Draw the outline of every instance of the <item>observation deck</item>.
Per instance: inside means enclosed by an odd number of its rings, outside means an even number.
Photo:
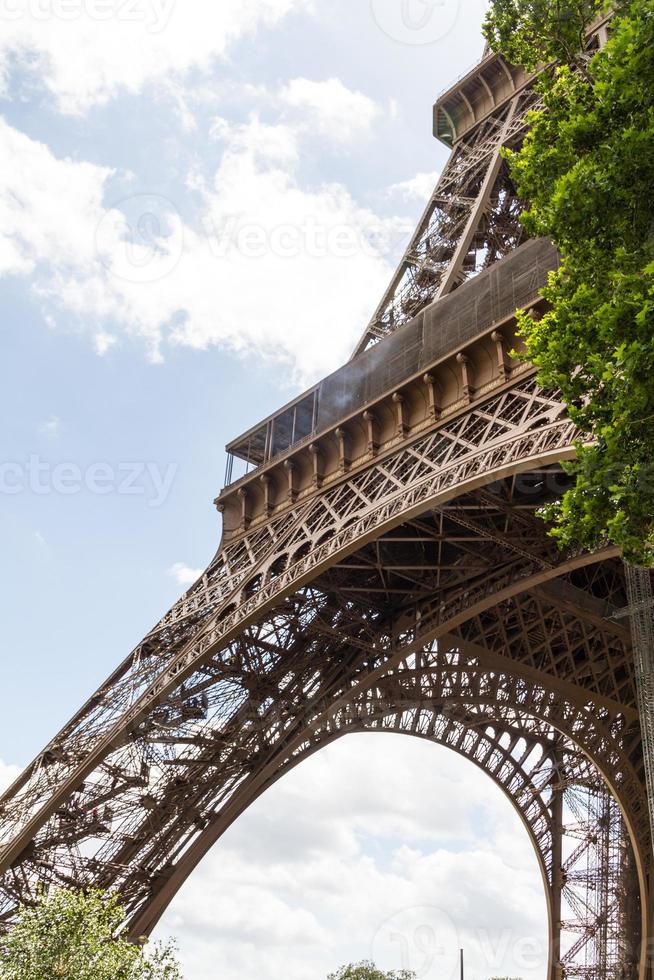
[[[416,317],[227,445],[226,485],[215,503],[224,516],[224,533],[227,538],[240,534],[362,466],[380,454],[467,409],[469,405],[532,369],[510,354],[522,346],[515,329],[515,310],[534,308],[544,303],[538,294],[559,262],[558,252],[547,239],[532,240],[450,294],[425,307]]]
[[[451,149],[479,124],[489,119],[511,99],[531,84],[543,69],[530,73],[509,63],[503,56],[490,50],[488,44],[481,60],[436,99],[433,111],[433,135]],[[607,42],[611,13],[599,16],[588,32],[588,51],[596,50]]]
[[[487,51],[482,60],[443,93],[436,101],[433,111],[433,135],[450,149],[476,127],[491,117],[517,94],[530,84],[535,76],[510,64],[501,55]]]

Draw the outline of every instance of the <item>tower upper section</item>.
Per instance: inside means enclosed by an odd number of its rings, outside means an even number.
[[[409,244],[388,287],[349,363],[229,444],[226,486],[215,503],[224,514],[224,530],[227,537],[246,532],[333,482],[341,480],[402,442],[468,409],[471,403],[485,398],[498,388],[510,384],[531,367],[510,355],[522,343],[515,333],[516,309],[542,306],[540,291],[558,262],[557,250],[546,240],[529,241],[519,218],[523,208],[502,149],[519,147],[526,132],[529,112],[542,106],[534,83],[537,76],[512,65],[487,48],[480,62],[438,98],[433,109],[434,135],[452,151]],[[588,43],[600,45],[604,22],[593,27]]]

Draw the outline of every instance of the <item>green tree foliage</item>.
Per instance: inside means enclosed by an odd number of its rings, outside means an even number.
[[[485,24],[484,32],[493,50],[502,51],[512,63],[532,70],[541,64],[556,60],[567,63],[583,61],[584,40],[588,24],[607,8],[607,0],[493,0]]]
[[[24,908],[0,950],[0,980],[117,980],[183,980],[172,946],[158,946],[150,953],[115,936],[125,917],[117,899],[105,896],[100,892],[77,893],[60,890],[47,897],[43,895],[34,908]]]
[[[364,961],[356,965],[352,964],[343,967],[335,973],[329,975],[328,980],[415,980],[415,973],[403,970],[398,972],[394,971],[388,972],[384,972],[376,968],[372,962],[368,961]]]
[[[618,5],[621,12],[612,22],[609,43],[578,71],[582,31],[576,49],[564,56],[562,44],[548,40],[547,6],[576,10],[586,21],[601,5],[597,3],[530,3],[525,0],[494,0],[485,32],[496,47],[530,65],[556,49],[562,65],[545,73],[541,85],[546,111],[532,114],[531,128],[521,152],[507,154],[522,198],[530,203],[522,219],[531,235],[549,235],[564,257],[560,271],[552,276],[544,294],[551,308],[540,320],[523,314],[519,322],[529,355],[544,385],[559,387],[573,417],[585,435],[570,469],[577,481],[560,505],[547,511],[561,545],[593,548],[608,539],[622,548],[627,560],[650,567],[654,560],[654,0],[636,0]],[[514,29],[522,34],[519,40],[509,33]]]

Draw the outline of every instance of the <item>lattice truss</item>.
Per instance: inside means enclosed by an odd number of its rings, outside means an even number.
[[[541,107],[540,99],[529,86],[474,128],[456,144],[395,275],[375,314],[359,349],[363,349],[407,322],[428,304],[507,255],[528,237],[518,219],[523,206],[519,199],[506,162],[500,158],[500,147],[517,148],[526,134],[528,113]]]
[[[562,452],[574,439],[574,431],[555,395],[540,391],[531,380],[474,408],[467,414],[352,477],[220,551],[206,573],[173,608],[23,774],[3,804],[0,846],[8,847],[12,861],[20,852],[20,844],[34,836],[44,818],[44,802],[52,806],[51,794],[56,790],[56,802],[63,802],[121,739],[174,692],[196,664],[206,661],[254,623],[347,552],[356,549],[368,537],[378,537],[384,526],[401,521],[409,510],[418,510],[440,495],[449,495],[469,481],[533,458]],[[528,558],[524,568],[502,567],[499,571],[507,577],[533,572],[534,561]],[[490,594],[496,582],[489,579],[475,584],[481,594]],[[452,593],[451,604],[466,605],[471,594]]]
[[[620,566],[612,554],[560,556],[534,512],[563,489],[566,477],[552,461],[570,446],[574,433],[555,395],[526,380],[513,391],[496,395],[447,427],[421,438],[219,553],[209,569],[1,799],[2,916],[8,923],[20,901],[30,900],[38,885],[94,885],[119,889],[128,907],[132,934],[148,933],[191,870],[237,816],[291,766],[346,730],[388,727],[445,743],[482,766],[509,794],[524,818],[553,891],[555,870],[553,801],[557,784],[602,788],[601,772],[624,809],[639,854],[649,847],[639,732],[628,632],[609,616],[625,602]],[[575,939],[561,948],[570,968],[597,970],[598,922],[616,904],[612,862],[602,863],[603,897],[571,904],[564,927]],[[593,891],[596,877],[580,875],[578,861],[568,866],[582,890]],[[608,951],[606,971],[623,955]],[[587,826],[597,827],[591,808]]]

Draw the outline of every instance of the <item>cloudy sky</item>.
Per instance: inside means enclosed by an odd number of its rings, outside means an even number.
[[[447,154],[430,136],[433,98],[481,56],[482,0],[0,0],[0,287],[3,311],[0,368],[0,584],[4,673],[0,701],[0,778],[26,763],[206,564],[217,546],[220,525],[210,503],[222,484],[225,443],[347,357],[380,297]],[[178,935],[189,980],[321,980],[342,961],[373,957],[388,968],[410,965],[422,978],[448,980],[459,942],[469,950],[470,976],[541,978],[543,901],[537,865],[511,806],[482,775],[447,752],[407,738],[353,735],[300,767],[254,806],[220,843],[175,901],[159,931]]]

